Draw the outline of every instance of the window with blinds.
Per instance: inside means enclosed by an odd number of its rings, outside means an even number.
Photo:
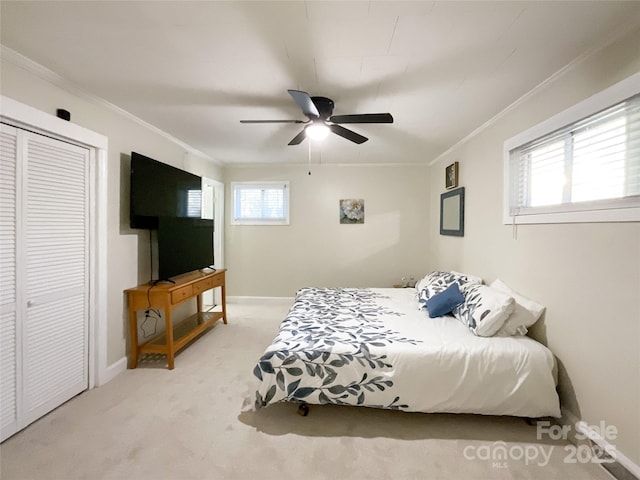
[[[640,94],[636,94],[538,137],[515,146],[505,145],[505,163],[508,173],[505,196],[508,201],[505,210],[505,223],[552,223],[586,221],[640,221]],[[584,112],[584,107],[573,110]],[[540,133],[541,128],[535,128],[535,133]],[[561,115],[565,121],[568,115]]]
[[[257,225],[289,225],[289,182],[235,182],[231,184],[233,201],[232,212],[233,210],[232,224]]]
[[[201,218],[202,214],[202,190],[187,190],[187,217],[196,218]]]

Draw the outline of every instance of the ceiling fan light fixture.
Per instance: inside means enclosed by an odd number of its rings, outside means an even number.
[[[304,124],[306,125],[287,145],[298,145],[308,138],[315,141],[323,141],[330,132],[356,144],[362,144],[369,139],[341,125],[354,123],[371,124],[393,123],[393,116],[389,113],[358,114],[340,115],[333,116],[334,101],[328,98],[317,96],[312,97],[306,92],[295,90],[287,90],[308,120],[240,120],[241,123],[290,123]]]
[[[329,127],[327,125],[318,123],[314,123],[306,127],[305,130],[306,136],[312,140],[320,141],[325,139],[328,135],[330,131]]]

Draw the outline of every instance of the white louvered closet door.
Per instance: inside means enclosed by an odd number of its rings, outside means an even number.
[[[17,319],[16,239],[16,223],[17,191],[16,187],[17,147],[16,129],[5,125],[0,125],[0,350],[0,441],[17,431],[18,407],[18,352],[16,319]]]
[[[88,310],[89,288],[88,278],[89,258],[88,254],[89,168],[89,151],[84,148],[22,130],[16,130],[17,167],[15,219],[16,258],[15,359],[16,422],[18,431],[88,387]],[[4,369],[3,365],[3,397],[4,393]],[[5,326],[3,321],[3,347]]]
[[[30,423],[65,401],[86,389],[88,385],[88,187],[89,150],[77,146],[25,132],[27,138],[24,155],[24,246],[26,316],[23,326],[23,398],[25,423]]]

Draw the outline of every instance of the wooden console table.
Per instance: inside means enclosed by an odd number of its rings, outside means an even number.
[[[175,353],[221,318],[227,324],[226,312],[225,275],[226,269],[219,269],[210,273],[203,273],[199,271],[192,272],[175,278],[176,284],[163,282],[153,284],[149,283],[125,290],[128,300],[130,331],[131,356],[129,368],[137,368],[139,356],[144,353],[158,353],[167,355],[168,370],[174,369]],[[137,310],[163,309],[165,317],[165,331],[138,346]],[[203,312],[201,294],[205,291],[217,287],[221,288],[222,312]],[[177,306],[193,298],[197,298],[197,313],[178,323],[173,326],[171,312]]]

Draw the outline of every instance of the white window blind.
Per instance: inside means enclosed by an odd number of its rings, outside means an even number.
[[[233,213],[232,224],[271,225],[284,225],[289,224],[289,182],[268,182],[264,183],[248,182],[232,183],[233,207]]]
[[[636,94],[623,100],[525,143],[508,148],[505,143],[508,166],[506,217],[517,223],[551,223],[565,221],[593,221],[634,220],[637,211],[628,218],[618,217],[606,218],[606,211],[625,209],[626,215],[633,209],[640,208],[640,94]],[[599,211],[599,215],[585,216],[570,216],[577,212],[590,212]],[[528,221],[527,216],[545,219],[541,222]],[[555,220],[553,214],[563,214]]]
[[[201,218],[202,210],[201,206],[202,204],[202,190],[187,190],[187,217],[197,218]]]

